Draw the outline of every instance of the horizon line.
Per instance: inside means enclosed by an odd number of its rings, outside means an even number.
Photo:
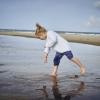
[[[52,30],[59,33],[80,33],[89,34],[87,33],[96,34],[100,34],[100,32],[92,32],[88,31],[90,32],[86,31],[66,31],[56,30]],[[12,29],[14,28],[11,29],[7,28],[9,29],[5,28],[0,28],[0,32],[4,31],[2,32],[6,31],[4,32],[9,31],[25,31],[34,32],[36,30],[26,29]]]

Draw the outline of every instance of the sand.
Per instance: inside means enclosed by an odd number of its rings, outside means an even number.
[[[42,74],[36,73],[38,74],[26,74],[12,75],[9,77],[2,77],[2,80],[0,77],[0,100],[72,100],[70,99],[77,100],[100,100],[100,75],[99,75],[92,73],[87,74],[84,76],[79,76],[75,78],[74,75],[69,75],[65,74],[65,73],[56,77],[52,77],[47,74],[40,73]],[[6,74],[7,76],[7,73],[12,74],[8,72],[3,72],[2,74]],[[0,74],[1,75],[1,72]]]
[[[100,46],[100,34],[79,34],[71,33],[68,33],[64,34],[60,34],[60,35],[70,42],[82,43],[96,45]],[[28,37],[32,38],[36,38],[34,34],[34,32],[19,32],[13,31],[15,32],[12,31],[10,32],[0,32],[0,35],[6,35],[17,36]]]
[[[55,53],[52,50],[49,56],[48,63],[49,64],[44,64],[43,61],[42,57],[41,57],[43,53],[43,48],[44,43],[40,43],[42,42],[36,39],[20,37],[6,36],[0,36],[0,100],[100,100],[100,47],[98,46],[88,45],[84,44],[70,43],[70,44],[73,49],[73,53],[78,56],[81,60],[86,66],[86,73],[84,76],[80,76],[79,71],[79,69],[74,65],[70,63],[70,61],[65,58],[63,58],[59,67],[58,73],[58,77],[52,77],[50,76],[52,61]]]

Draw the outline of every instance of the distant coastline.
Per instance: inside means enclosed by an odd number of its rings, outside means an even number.
[[[11,31],[15,32],[13,31],[18,32],[35,32],[35,30],[31,30],[19,29],[0,29],[0,32],[13,32]],[[72,31],[60,31],[54,30],[55,32],[62,33],[69,33],[82,34],[100,34],[100,32],[84,32]]]
[[[81,43],[95,45],[100,46],[100,33],[94,33],[92,32],[93,33],[89,32],[90,33],[86,32],[85,33],[83,32],[69,32],[65,31],[67,32],[63,31],[57,31],[61,36],[70,42]],[[15,36],[27,37],[32,38],[36,38],[34,34],[35,31],[33,30],[21,30],[7,29],[0,29],[0,35],[4,35]]]

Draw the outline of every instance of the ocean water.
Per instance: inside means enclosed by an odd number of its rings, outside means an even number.
[[[53,60],[54,54],[55,56],[55,51],[51,50],[50,55],[49,53],[48,63],[46,64],[43,63],[43,53],[45,42],[46,41],[30,38],[19,37],[9,36],[5,36],[1,35],[0,38],[0,89],[0,95],[1,97],[5,96],[5,97],[9,95],[12,96],[12,92],[14,96],[19,95],[26,96],[33,98],[38,98],[40,95],[40,98],[42,98],[42,94],[41,93],[36,91],[37,88],[40,88],[45,84],[48,88],[49,95],[52,96],[49,98],[53,98],[53,94],[50,92],[52,91],[50,85],[51,87],[51,81],[49,80],[49,76],[52,69]],[[88,97],[92,99],[93,95],[95,95],[94,98],[97,98],[94,100],[100,100],[100,74],[100,46],[88,45],[89,44],[71,43],[72,42],[69,43],[72,49],[72,51],[75,57],[79,57],[79,58],[81,61],[86,67],[86,76],[83,77],[78,80],[80,83],[80,81],[85,82],[87,89],[86,87],[85,92],[83,92],[82,100],[86,99]],[[78,76],[79,74],[79,69],[76,65],[71,62],[65,57],[63,57],[60,64],[58,71],[58,76],[60,81],[59,81],[61,92],[64,95],[66,91],[65,88],[69,88],[71,91],[73,86],[71,86],[70,88],[69,85],[71,83],[73,85],[73,83],[70,79],[68,82],[68,76],[77,74]],[[72,99],[75,100],[80,100],[80,97],[76,97]],[[74,85],[75,84],[78,84],[75,79]],[[41,100],[45,100],[43,99],[38,99]],[[51,100],[55,100],[57,99],[53,99]]]

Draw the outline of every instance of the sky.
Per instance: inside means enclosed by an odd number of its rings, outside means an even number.
[[[100,32],[100,0],[0,0],[0,29],[18,29],[33,30],[36,28],[34,24],[39,23],[49,30],[65,31],[69,31],[88,32]]]

